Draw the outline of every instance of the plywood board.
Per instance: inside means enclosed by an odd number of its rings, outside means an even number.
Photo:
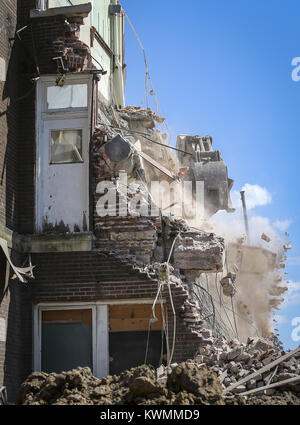
[[[152,317],[152,304],[145,304],[141,305],[135,304],[129,305],[109,305],[109,321],[110,331],[116,332],[125,331],[144,331],[148,330],[149,326],[149,321]],[[161,330],[163,326],[162,314],[161,309],[161,305],[159,304],[155,306],[155,314],[158,320],[158,321],[152,324],[151,330]]]
[[[92,324],[92,309],[74,309],[72,310],[48,310],[42,312],[42,323],[70,324],[78,323],[87,324]]]

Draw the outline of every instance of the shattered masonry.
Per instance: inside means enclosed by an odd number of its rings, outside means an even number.
[[[45,3],[27,0],[18,6],[14,0],[7,0],[7,6],[0,5],[1,16],[7,16],[6,31],[1,33],[0,54],[8,63],[7,81],[0,82],[4,100],[1,104],[1,165],[5,171],[1,188],[0,229],[1,245],[10,249],[15,270],[25,270],[26,280],[22,285],[6,264],[9,254],[0,258],[2,270],[0,315],[5,326],[0,343],[0,385],[7,387],[9,401],[14,401],[19,386],[30,373],[34,372],[18,393],[18,404],[51,402],[79,404],[88,396],[110,402],[112,378],[103,378],[107,375],[121,376],[119,398],[134,401],[137,395],[148,398],[149,388],[175,403],[183,400],[224,403],[223,391],[248,373],[253,372],[282,354],[271,326],[271,313],[280,306],[285,288],[281,273],[290,243],[286,242],[281,253],[247,243],[244,238],[231,240],[215,233],[211,217],[219,211],[235,212],[229,195],[233,184],[220,152],[214,149],[212,136],[178,135],[175,150],[170,147],[164,128],[164,118],[147,107],[125,106],[126,66],[124,52],[124,10],[116,0],[103,0],[99,9],[89,3],[65,7],[41,7]],[[212,379],[216,383],[214,395],[199,392],[199,387],[177,389],[176,367],[184,377],[205,363],[221,378],[221,383],[204,368],[200,380]],[[295,356],[272,377],[274,382],[299,376],[299,367]],[[133,380],[129,372],[121,372],[144,363],[151,364],[161,372],[161,382],[168,380],[168,388],[155,384],[147,366],[138,368]],[[239,394],[271,382],[270,376],[262,376],[233,391]],[[81,387],[86,379],[98,388],[75,396],[69,393],[69,386]],[[56,375],[55,385],[46,373],[73,369],[78,366],[90,367]],[[41,386],[40,400],[30,393],[37,380]],[[132,386],[132,394],[122,393],[123,381]],[[18,21],[11,19],[9,9],[18,12]],[[270,243],[268,235],[262,234],[263,243]],[[159,183],[162,191],[157,193],[153,182]],[[64,396],[57,388],[60,384],[66,389]],[[18,84],[23,95],[14,91]],[[191,364],[176,365],[189,359]],[[80,338],[73,336],[72,332],[79,332]],[[199,201],[199,187],[203,196]]]

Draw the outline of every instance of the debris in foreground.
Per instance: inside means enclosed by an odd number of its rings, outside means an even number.
[[[146,365],[139,366],[123,372],[119,375],[109,376],[99,379],[92,375],[91,371],[88,367],[76,369],[58,374],[54,373],[35,372],[30,375],[18,391],[16,404],[21,405],[157,405],[235,405],[256,404],[300,405],[300,391],[299,386],[290,386],[286,385],[272,389],[271,393],[249,395],[245,397],[237,392],[229,395],[225,394],[223,381],[226,374],[219,375],[213,368],[203,364],[199,364],[196,359],[165,367],[161,366],[157,371]]]

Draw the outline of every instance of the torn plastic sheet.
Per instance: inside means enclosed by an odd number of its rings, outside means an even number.
[[[15,274],[22,283],[27,283],[27,280],[21,275],[25,275],[27,277],[33,277],[33,268],[36,267],[31,265],[28,267],[18,267],[13,264],[9,253],[7,242],[4,238],[0,238],[0,245],[10,265],[15,273]]]

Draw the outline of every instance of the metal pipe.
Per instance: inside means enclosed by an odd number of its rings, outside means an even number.
[[[247,213],[246,203],[245,198],[245,191],[240,191],[243,208],[244,219],[245,227],[247,237],[247,241],[249,245],[250,244],[249,229]]]

